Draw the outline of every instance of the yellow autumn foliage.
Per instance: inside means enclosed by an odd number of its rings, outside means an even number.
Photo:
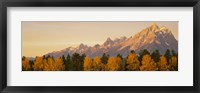
[[[129,70],[134,71],[138,71],[140,66],[140,61],[138,59],[137,55],[135,53],[131,53],[130,55],[129,53],[127,60],[126,64],[127,64],[126,68]]]
[[[91,59],[87,56],[86,58],[85,56],[83,67],[85,71],[90,71],[94,70],[93,67],[93,63]]]
[[[94,71],[99,71],[104,70],[103,67],[104,69],[104,65],[101,60],[97,55],[96,58],[95,56],[93,60],[94,66]]]
[[[25,57],[24,58],[22,61],[22,70],[26,71],[31,70],[31,67],[29,63],[29,59]]]
[[[55,71],[63,71],[65,68],[64,61],[60,58],[56,58],[55,63],[54,67],[55,65]]]
[[[143,56],[142,61],[142,65],[140,66],[140,70],[143,71],[154,71],[158,70],[157,65],[154,61],[155,60],[151,59],[151,56],[147,54]]]
[[[71,58],[70,57],[65,58],[65,56],[58,58],[53,59],[55,58],[49,56],[47,57],[44,56],[42,57],[37,56],[34,61],[29,61],[29,59],[25,57],[22,58],[22,70],[25,71],[65,71],[63,70],[70,71],[117,71],[170,71],[178,71],[178,55],[170,55],[167,60],[167,57],[163,55],[155,55],[147,53],[140,55],[141,54],[137,55],[135,52],[131,52],[126,58],[124,57],[123,59],[122,55],[118,54],[117,57],[112,57],[106,56],[106,58],[102,56],[101,58],[98,56],[93,57],[95,58],[90,58],[87,56],[80,56],[79,54],[75,55]],[[156,63],[154,60],[157,60]],[[169,62],[166,61],[169,60]]]
[[[160,59],[160,61],[158,63],[158,70],[161,71],[169,71],[169,66],[167,62],[167,60],[165,56],[161,56]]]
[[[43,60],[44,64],[44,70],[47,71],[63,71],[65,68],[64,61],[60,58],[56,58],[54,62],[53,58],[47,58],[47,60],[45,59]]]
[[[33,67],[34,71],[42,71],[44,67],[43,60],[43,59],[44,58],[40,57],[37,56],[34,63]]]
[[[119,57],[114,58],[116,57],[110,57],[108,60],[108,62],[106,66],[106,70],[111,71],[118,71],[122,69],[122,59]]]
[[[47,61],[45,58],[44,63],[44,71],[55,71],[56,70],[55,66],[55,62],[54,62],[53,58],[49,58],[51,57],[47,58]]]

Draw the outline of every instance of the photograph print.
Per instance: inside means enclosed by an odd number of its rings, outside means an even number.
[[[178,71],[178,21],[21,21],[22,39],[22,53],[21,57],[22,63],[22,71]]]

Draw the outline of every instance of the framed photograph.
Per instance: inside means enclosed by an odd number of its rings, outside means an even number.
[[[0,33],[1,37],[0,48],[1,52],[0,61],[0,76],[1,92],[5,93],[18,92],[22,93],[33,92],[70,92],[74,93],[91,92],[110,92],[131,93],[135,92],[142,93],[157,92],[162,93],[166,92],[179,93],[199,93],[199,47],[199,15],[200,4],[199,0],[114,0],[81,0],[48,0],[44,1],[38,0],[33,1],[29,0],[7,0],[0,3],[1,8],[0,15],[1,21]]]

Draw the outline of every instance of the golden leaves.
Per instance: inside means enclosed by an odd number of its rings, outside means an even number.
[[[54,59],[54,58],[49,56],[47,57],[43,56],[43,57],[36,56],[35,60],[31,61],[27,58],[25,57],[22,58],[22,70],[25,71],[65,71],[63,70],[70,71],[117,71],[178,71],[178,57],[177,59],[178,54],[174,55],[176,54],[165,56],[167,55],[153,55],[149,53],[143,53],[143,55],[138,55],[134,52],[131,52],[128,56],[123,58],[119,53],[116,57],[108,56],[104,56],[107,54],[103,54],[101,58],[97,56],[96,56],[93,58],[91,58],[87,56],[79,56],[79,54],[74,54],[74,55],[71,59],[69,55],[68,56],[65,60],[65,58],[64,56],[59,58]],[[157,61],[155,62],[154,60],[156,59]]]
[[[128,56],[126,64],[127,64],[126,68],[129,70],[136,71],[138,71],[140,66],[140,63],[136,54],[134,53],[130,53]]]
[[[50,57],[46,58],[40,57],[36,57],[36,59],[33,65],[34,72],[35,71],[62,71],[66,68],[65,67],[63,60],[60,58],[56,58],[56,60],[54,60],[54,59]]]
[[[120,57],[110,57],[108,60],[108,62],[106,66],[106,70],[111,71],[118,71],[122,70],[122,61]]]
[[[30,66],[28,58],[24,57],[22,61],[22,70],[29,71],[27,70],[31,70],[31,66]]]
[[[153,59],[151,59],[151,56],[147,54],[143,56],[142,61],[142,65],[140,66],[140,70],[143,71],[154,71],[158,70],[157,64],[155,63]]]
[[[93,63],[91,59],[87,56],[86,58],[85,56],[83,67],[84,65],[84,70],[87,71],[92,71],[93,69]]]
[[[158,67],[160,71],[169,71],[169,66],[167,62],[167,60],[165,56],[161,56],[160,59],[160,61],[158,63]]]
[[[34,71],[42,71],[44,68],[44,64],[43,59],[44,58],[40,57],[37,56],[34,63],[33,67]]]

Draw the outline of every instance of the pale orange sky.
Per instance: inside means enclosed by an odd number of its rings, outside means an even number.
[[[102,44],[109,36],[112,40],[113,39],[124,36],[128,37],[133,36],[138,32],[154,23],[156,23],[159,27],[164,26],[165,26],[171,30],[177,40],[178,40],[178,21],[174,21],[152,22],[136,22],[132,21],[128,22],[123,21],[109,22],[102,21],[96,22],[66,22],[60,22],[46,21],[42,22],[38,21],[22,21],[22,55],[25,56],[30,57],[41,56],[47,53],[54,51],[58,51],[66,48],[71,46],[75,47],[82,43],[87,45],[92,46],[96,44]]]

